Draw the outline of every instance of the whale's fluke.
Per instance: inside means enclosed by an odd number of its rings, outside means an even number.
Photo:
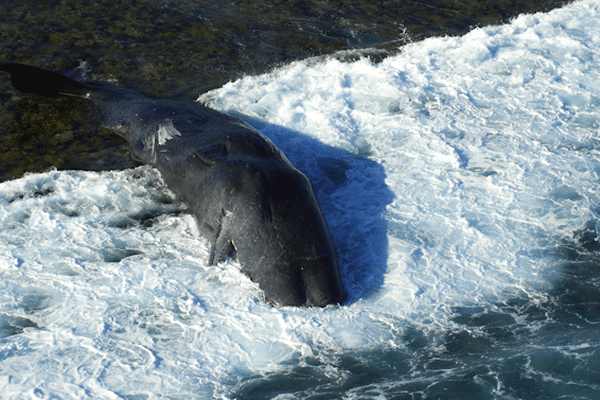
[[[11,81],[14,88],[23,93],[35,93],[47,96],[66,95],[86,97],[92,88],[87,85],[55,72],[32,66],[16,63],[0,64],[0,70],[7,72],[11,75]]]

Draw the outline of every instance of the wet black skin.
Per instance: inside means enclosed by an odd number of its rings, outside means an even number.
[[[308,178],[292,166],[285,156],[269,139],[242,121],[196,103],[152,98],[136,92],[95,83],[80,83],[57,73],[20,64],[0,64],[0,70],[10,72],[14,88],[23,92],[34,92],[50,96],[75,95],[91,100],[98,111],[104,125],[114,130],[129,141],[133,157],[158,169],[168,187],[185,203],[196,220],[201,233],[211,240],[210,263],[215,264],[229,258],[238,258],[243,271],[264,291],[266,301],[277,306],[322,306],[344,302],[345,292],[340,280],[335,249]]]

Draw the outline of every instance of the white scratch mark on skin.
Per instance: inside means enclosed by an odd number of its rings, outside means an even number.
[[[174,137],[181,136],[181,134],[173,125],[172,120],[166,118],[164,124],[160,124],[156,133],[156,137],[159,146],[166,144],[166,142],[174,138]]]

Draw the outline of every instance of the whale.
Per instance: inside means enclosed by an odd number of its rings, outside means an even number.
[[[210,243],[209,264],[214,265],[227,260],[238,260],[242,272],[258,285],[264,294],[264,300],[274,306],[311,306],[322,307],[332,304],[342,304],[347,296],[341,280],[336,251],[309,179],[293,165],[271,140],[243,121],[195,102],[161,98],[97,82],[75,80],[58,72],[18,63],[0,63],[0,70],[9,73],[13,87],[21,93],[34,93],[48,97],[76,96],[89,102],[100,123],[129,141],[132,158],[157,169],[166,185],[187,208],[196,221],[199,231]]]

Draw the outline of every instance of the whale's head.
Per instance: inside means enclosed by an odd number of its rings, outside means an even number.
[[[323,306],[344,302],[345,294],[340,278],[336,251],[310,182],[306,176],[292,166],[261,160],[257,163],[247,162],[237,166],[236,178],[231,177],[227,182],[235,182],[229,187],[228,200],[223,203],[229,205],[229,210],[225,210],[220,238],[230,238],[230,243],[242,265],[242,270],[264,290],[267,301],[277,305]],[[227,241],[217,240],[217,245]],[[216,246],[217,253],[222,247]]]
[[[246,144],[243,152],[228,143],[212,144],[196,152],[188,161],[180,182],[168,186],[185,187],[185,202],[189,205],[201,228],[213,241],[211,253],[211,263],[217,263],[227,258],[238,258],[243,272],[262,288],[267,301],[278,306],[322,306],[344,302],[345,293],[340,279],[336,252],[309,179],[302,173],[293,167],[281,152],[273,146],[276,151],[256,149],[248,150],[253,144]]]

